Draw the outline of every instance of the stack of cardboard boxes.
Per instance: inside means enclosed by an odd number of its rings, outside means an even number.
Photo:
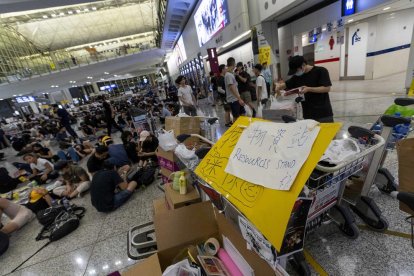
[[[200,118],[196,117],[167,117],[166,120],[165,127],[166,131],[173,130],[176,137],[177,136],[183,134],[200,134]],[[157,151],[157,155],[159,164],[161,168],[160,172],[162,176],[163,183],[167,183],[173,180],[169,178],[173,172],[179,171],[178,163],[177,162],[178,160],[173,151],[164,151],[159,147]],[[199,143],[199,139],[192,137],[187,139],[184,144],[190,148]]]
[[[202,243],[213,236],[223,244],[223,237],[228,238],[240,254],[247,262],[253,270],[256,275],[278,275],[269,265],[254,252],[247,249],[246,242],[240,233],[230,221],[229,221],[212,206],[211,202],[205,202],[192,205],[173,210],[166,210],[165,200],[156,200],[154,203],[154,216],[155,234],[157,242],[158,253],[157,253],[135,265],[123,274],[127,276],[143,275],[160,276],[167,267],[172,264],[174,259],[185,249],[192,245]]]

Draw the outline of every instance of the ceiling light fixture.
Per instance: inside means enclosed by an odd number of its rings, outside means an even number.
[[[87,12],[90,10],[87,8],[85,8],[84,11]]]
[[[87,79],[92,79],[94,77],[88,76]]]
[[[391,7],[389,6],[384,8],[383,7],[383,11],[385,11],[391,9]]]
[[[56,14],[51,14],[51,17],[56,17]]]
[[[76,10],[77,13],[81,13],[81,10]]]
[[[73,11],[68,11],[68,14],[72,15],[73,13]]]
[[[99,80],[103,81],[106,79],[102,78]]]
[[[61,16],[63,16],[66,15],[62,12],[58,14]]]
[[[348,19],[348,23],[350,23],[354,21],[354,19],[350,19],[349,21]]]
[[[326,28],[322,28],[322,31],[326,31],[328,29]]]
[[[98,9],[96,7],[92,7],[92,10],[96,11]]]
[[[49,17],[47,15],[43,15],[43,18],[46,19]]]
[[[90,84],[92,83],[88,81],[87,83],[86,81],[86,84]]]
[[[109,75],[109,72],[104,72],[105,75]]]

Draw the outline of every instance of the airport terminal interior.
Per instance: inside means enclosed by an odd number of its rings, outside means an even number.
[[[414,0],[5,0],[0,0],[0,275],[32,276],[77,275],[159,275],[224,276],[255,275],[414,275]]]

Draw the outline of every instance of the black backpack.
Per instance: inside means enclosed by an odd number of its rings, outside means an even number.
[[[62,205],[57,205],[59,206],[55,206],[47,208],[38,212],[37,212],[36,216],[40,224],[41,224],[44,226],[48,226],[54,222],[56,217],[63,211],[65,210],[65,207]]]
[[[45,239],[48,239],[52,242],[60,239],[77,229],[80,223],[80,220],[83,216],[86,210],[83,207],[75,206],[69,210],[64,210],[59,213],[51,224],[45,225],[41,231],[36,238],[37,241]],[[49,216],[48,220],[44,219],[44,221],[49,221],[50,217]]]
[[[9,236],[6,234],[2,232],[0,232],[0,256],[6,252],[9,246]]]
[[[142,168],[141,168],[134,173],[129,174],[127,177],[128,181],[136,181],[138,185],[138,187],[141,186],[145,185],[145,186],[149,185],[153,183],[155,179],[154,174],[155,176],[155,168],[151,166],[147,166]]]

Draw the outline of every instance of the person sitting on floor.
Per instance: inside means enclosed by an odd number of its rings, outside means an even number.
[[[89,174],[93,174],[102,169],[103,169],[103,165],[105,160],[109,157],[108,152],[108,148],[105,146],[100,145],[102,146],[98,146],[89,158],[87,162],[87,167]]]
[[[100,212],[109,212],[114,210],[118,208],[126,202],[131,196],[135,190],[137,186],[137,182],[133,181],[128,183],[124,181],[115,169],[115,166],[108,160],[104,160],[104,168],[95,173],[92,179],[90,191],[92,205]],[[119,187],[120,191],[116,192]]]
[[[0,194],[3,193],[7,193],[15,189],[20,182],[19,179],[11,177],[9,174],[8,170],[4,167],[0,167]]]
[[[24,206],[14,203],[9,200],[4,198],[0,198],[0,231],[6,234],[10,234],[14,232],[19,229],[32,220],[35,216],[33,212]],[[3,226],[1,219],[4,213],[10,220],[8,223]]]
[[[29,193],[29,202],[25,204],[24,205],[34,213],[36,214],[40,211],[50,207],[52,206],[53,200],[49,193],[45,188],[41,187],[34,187]]]
[[[138,152],[139,150],[137,143],[134,140],[132,133],[129,131],[124,131],[121,136],[121,140],[122,140],[126,151],[129,158],[134,164],[139,162]]]
[[[108,160],[114,165],[118,168],[129,166],[126,170],[128,170],[130,164],[130,161],[127,153],[123,144],[114,144],[113,141],[110,136],[104,136],[101,138],[101,142],[103,145],[108,147],[108,152],[109,156]]]
[[[157,138],[149,132],[147,131],[142,131],[140,134],[139,144],[140,150],[138,154],[138,155],[140,159],[139,166],[144,167],[146,166],[148,162],[152,162],[155,164],[158,162],[156,154],[156,150],[157,150],[159,142]]]
[[[33,152],[38,155],[39,158],[41,158],[45,159],[49,161],[53,161],[54,157],[54,155],[50,149],[46,147],[43,147],[40,143],[36,143],[32,145]]]
[[[30,180],[34,180],[38,182],[36,183],[43,184],[49,179],[54,179],[58,177],[58,173],[54,171],[52,162],[42,158],[38,158],[37,154],[32,153],[28,153],[24,155],[23,159],[29,164],[32,171],[32,174],[27,177]]]
[[[74,165],[69,164],[69,162],[61,160],[56,163],[54,167],[56,171],[57,170],[62,173],[64,185],[56,188],[53,191],[54,194],[60,197],[65,197],[71,199],[89,190],[90,186],[90,178],[86,171],[80,166]]]

